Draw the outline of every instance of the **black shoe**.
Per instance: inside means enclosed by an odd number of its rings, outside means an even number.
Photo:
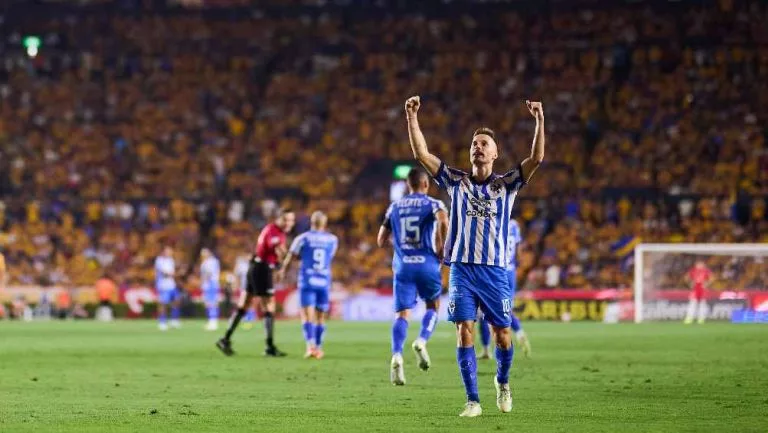
[[[227,356],[231,356],[235,354],[231,346],[231,341],[224,338],[222,338],[216,342],[216,346],[221,352]]]
[[[285,357],[287,354],[281,351],[276,347],[274,346],[270,346],[265,349],[264,355],[270,357]]]

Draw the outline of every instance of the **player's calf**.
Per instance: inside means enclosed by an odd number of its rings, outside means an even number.
[[[408,322],[406,318],[408,312],[407,311],[400,311],[393,324],[392,329],[391,347],[392,355],[390,366],[390,374],[391,382],[395,385],[405,385],[405,379],[402,354],[405,341],[407,337]]]
[[[494,379],[497,397],[497,406],[501,412],[505,413],[511,411],[512,405],[511,388],[509,384],[509,374],[512,363],[514,351],[512,344],[512,333],[510,327],[502,327],[494,326],[494,335],[496,342],[496,349],[497,373]]]
[[[437,310],[438,306],[436,301],[431,301],[427,303],[427,309],[422,319],[420,334],[418,338],[413,342],[412,347],[417,359],[417,364],[422,371],[427,371],[431,365],[431,361],[427,349],[427,343],[435,329],[437,322]]]

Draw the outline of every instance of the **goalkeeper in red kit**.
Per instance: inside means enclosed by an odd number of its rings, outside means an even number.
[[[706,290],[713,279],[713,275],[702,260],[698,260],[688,272],[686,278],[691,286],[691,292],[688,307],[684,321],[685,325],[693,323],[694,315],[698,312],[697,322],[700,324],[704,323],[706,316],[706,311],[707,307],[706,300]]]

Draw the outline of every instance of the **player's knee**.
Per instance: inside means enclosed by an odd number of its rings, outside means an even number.
[[[474,343],[473,338],[474,326],[474,322],[470,321],[456,322],[457,332],[457,347],[471,347]]]
[[[396,314],[396,318],[401,318],[405,320],[408,320],[410,312],[410,310],[405,309],[407,310],[402,310],[397,312]]]
[[[507,327],[502,328],[493,326],[493,334],[496,346],[502,349],[509,349],[512,345],[512,333],[511,328]]]
[[[425,302],[427,309],[435,310],[436,312],[439,308],[439,304],[440,304],[439,298],[433,300]]]
[[[326,319],[326,314],[324,311],[320,310],[316,310],[315,313],[316,323],[320,324],[324,324]]]

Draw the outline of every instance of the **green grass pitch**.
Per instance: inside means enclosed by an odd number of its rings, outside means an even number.
[[[283,359],[264,359],[261,326],[235,334],[236,357],[226,359],[213,347],[217,334],[203,332],[201,322],[186,322],[182,330],[160,333],[151,321],[122,321],[114,323],[68,322],[0,323],[0,432],[282,432],[477,432],[499,431],[538,432],[768,432],[768,326],[709,323],[699,327],[676,324],[525,323],[535,349],[533,360],[516,353],[511,377],[515,406],[511,415],[497,412],[492,382],[495,361],[479,361],[479,380],[484,416],[472,420],[457,417],[465,400],[455,360],[453,327],[441,322],[429,346],[434,366],[428,373],[419,372],[411,353],[406,354],[407,386],[394,388],[388,381],[389,323],[329,323],[325,360],[302,360],[303,344],[298,322],[277,323],[277,341],[291,356]],[[411,321],[408,346],[417,333],[418,321]]]

